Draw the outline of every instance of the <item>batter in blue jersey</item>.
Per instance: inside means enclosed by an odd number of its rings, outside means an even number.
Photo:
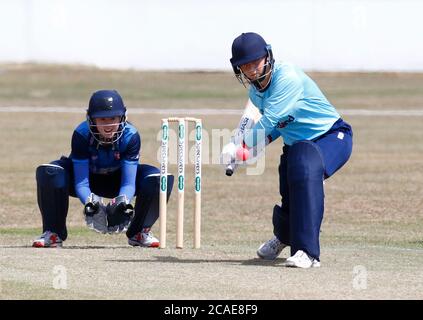
[[[284,143],[279,169],[281,205],[275,205],[273,212],[274,237],[260,246],[257,253],[260,258],[270,260],[276,259],[285,247],[290,246],[292,255],[285,262],[285,266],[305,268],[320,266],[320,253],[319,236],[324,210],[324,198],[323,181],[331,176],[347,162],[352,152],[352,127],[343,120],[312,79],[296,66],[288,63],[275,63],[271,48],[260,35],[251,32],[242,34],[233,41],[231,63],[236,76],[240,82],[249,88],[249,98],[262,115],[260,119],[245,135],[242,144],[237,147],[236,154],[246,155],[243,149],[249,149],[261,143],[260,139],[276,140],[281,135]]]
[[[33,247],[60,247],[67,238],[66,220],[69,202],[69,196],[78,197],[83,205],[83,212],[87,226],[92,230],[102,233],[117,233],[126,232],[129,244],[133,246],[150,247],[159,247],[159,240],[149,231],[159,216],[159,183],[160,173],[158,168],[145,164],[139,164],[139,156],[141,145],[141,138],[136,128],[127,121],[126,108],[119,93],[114,90],[101,90],[94,93],[90,98],[86,121],[79,124],[73,132],[70,156],[39,166],[36,171],[38,205],[41,211],[43,226],[43,234],[33,242]],[[169,198],[173,184],[173,176],[169,175],[168,192]],[[136,196],[135,207],[130,202]],[[107,204],[105,198],[111,199]]]

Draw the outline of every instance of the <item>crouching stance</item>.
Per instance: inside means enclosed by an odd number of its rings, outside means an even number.
[[[271,48],[259,34],[249,32],[242,34],[233,41],[231,63],[235,74],[239,81],[249,89],[248,94],[249,98],[247,106],[252,105],[260,111],[261,117],[255,124],[251,124],[251,129],[243,134],[237,146],[235,143],[224,149],[229,150],[229,159],[246,155],[258,145],[267,145],[281,136],[284,144],[279,167],[279,190],[282,202],[273,207],[273,237],[258,248],[257,253],[260,258],[274,261],[285,247],[290,246],[291,256],[285,260],[285,266],[290,267],[308,268],[320,266],[320,229],[324,212],[324,194],[323,181],[339,170],[348,160],[352,152],[353,134],[351,126],[342,119],[332,104],[328,101],[315,82],[298,67],[288,62],[275,62]],[[227,162],[226,173],[230,176],[233,172],[232,162]],[[240,124],[248,123],[240,120]]]
[[[126,108],[119,93],[113,90],[99,90],[91,96],[87,113],[87,120],[81,123],[73,132],[70,156],[39,166],[36,170],[37,198],[42,218],[43,234],[33,242],[33,247],[60,247],[67,237],[66,219],[69,205],[69,196],[78,197],[83,205],[83,212],[87,226],[91,229],[100,233],[119,233],[126,232],[129,244],[133,246],[158,247],[160,242],[152,234],[150,229],[159,217],[159,183],[160,173],[158,168],[147,164],[139,164],[139,157],[141,138],[135,127],[126,120]],[[169,175],[167,195],[169,199],[173,184],[173,176]],[[135,207],[130,202],[136,196]],[[104,198],[111,199],[107,204]]]

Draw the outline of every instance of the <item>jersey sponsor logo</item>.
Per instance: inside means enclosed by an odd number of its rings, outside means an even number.
[[[276,127],[280,129],[285,128],[287,125],[295,120],[295,117],[294,117],[290,115],[288,115],[288,118],[286,120],[278,122],[278,123]]]

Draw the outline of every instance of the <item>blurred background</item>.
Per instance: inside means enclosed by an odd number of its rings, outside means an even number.
[[[423,117],[423,0],[230,0],[199,1],[191,0],[0,0],[0,130],[2,155],[0,161],[0,298],[55,299],[87,298],[208,299],[384,299],[421,299],[423,290],[423,146],[422,139]],[[29,247],[33,239],[41,234],[41,217],[37,204],[35,168],[70,153],[72,131],[84,120],[89,97],[97,89],[117,89],[128,107],[129,120],[138,128],[142,138],[141,162],[158,166],[157,152],[160,144],[160,119],[165,116],[192,115],[203,119],[205,136],[212,137],[213,130],[229,131],[237,127],[248,92],[234,77],[229,61],[233,39],[243,32],[259,32],[272,47],[276,59],[291,61],[304,69],[316,82],[341,115],[354,128],[354,149],[350,160],[340,172],[325,182],[325,215],[321,231],[322,267],[318,272],[306,273],[282,269],[279,259],[270,265],[256,259],[256,248],[272,235],[272,211],[275,204],[280,203],[278,169],[282,143],[279,139],[266,148],[265,169],[260,175],[248,175],[243,167],[229,179],[224,174],[224,168],[213,161],[212,145],[222,146],[226,141],[203,141],[202,250],[191,250],[192,232],[193,192],[186,191],[186,249],[174,251],[176,201],[175,192],[169,201],[168,250],[136,251],[128,247],[125,235],[101,236],[86,228],[79,199],[71,198],[67,221],[69,236],[65,246],[68,250],[41,253]],[[69,272],[69,289],[59,292],[51,288],[51,269],[61,263]],[[363,266],[369,273],[368,288],[359,291],[351,285],[356,266]],[[187,190],[194,171],[187,164]],[[158,222],[152,229],[157,234]],[[169,172],[177,172],[174,164]]]
[[[272,45],[276,58],[291,61],[310,71],[423,71],[423,42],[421,42],[423,2],[416,0],[395,1],[391,0],[234,0],[230,1],[160,0],[1,0],[0,5],[0,37],[2,45],[0,52],[0,62],[26,62],[92,65],[96,67],[150,70],[230,70],[231,45],[234,38],[243,32],[253,31],[259,33]]]

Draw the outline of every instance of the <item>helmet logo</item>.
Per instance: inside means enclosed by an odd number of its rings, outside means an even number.
[[[112,109],[113,105],[113,97],[109,97],[105,99],[106,101],[106,103],[105,104],[108,109]]]

